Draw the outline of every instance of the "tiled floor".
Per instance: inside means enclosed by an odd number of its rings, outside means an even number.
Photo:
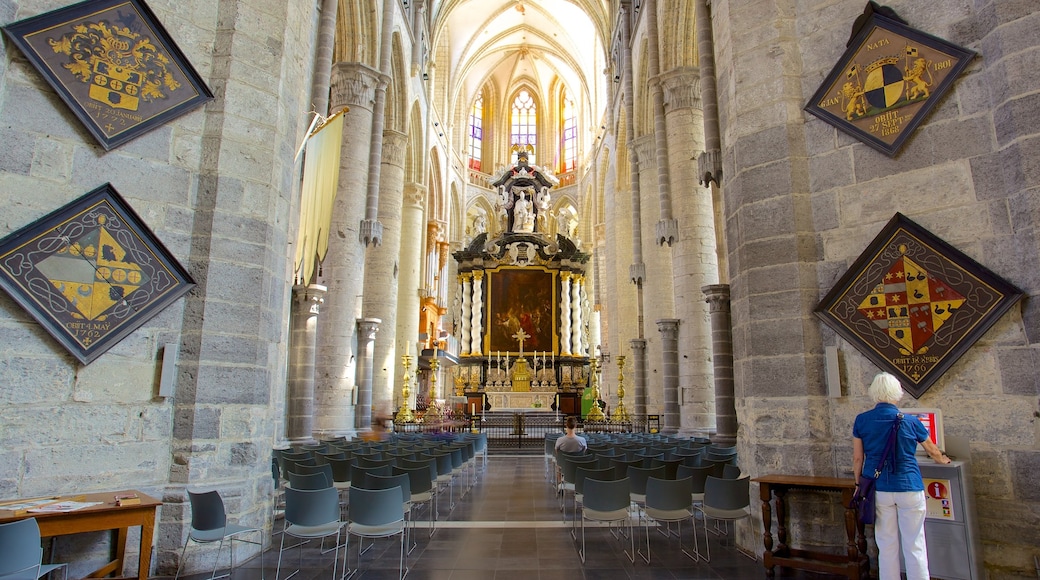
[[[409,580],[478,580],[681,579],[729,579],[766,578],[763,566],[730,546],[725,548],[714,535],[710,538],[711,562],[696,562],[678,552],[676,541],[652,532],[650,537],[652,554],[650,565],[637,556],[634,564],[623,553],[630,547],[627,538],[617,542],[606,528],[586,528],[588,552],[585,565],[579,560],[580,528],[574,541],[571,536],[571,515],[561,513],[558,498],[545,478],[543,459],[539,456],[492,456],[473,487],[460,499],[456,490],[456,507],[449,512],[446,499],[441,502],[435,535],[430,539],[426,511],[419,513],[415,539],[417,545],[407,559]],[[373,548],[363,555],[357,578],[365,580],[398,578],[399,539],[376,540]],[[315,547],[304,548],[302,571],[294,577],[300,580],[333,579],[333,554],[319,555]],[[261,577],[259,558],[254,558],[238,567],[232,580],[256,580]],[[272,549],[264,553],[264,580],[274,580],[279,537],[275,536]],[[828,575],[799,573],[778,569],[776,578],[815,579],[834,578]],[[300,561],[299,548],[285,552],[283,565],[292,571]],[[636,527],[636,549],[646,546],[642,528]],[[356,538],[350,538],[351,558],[356,559]],[[685,545],[690,543],[688,524],[683,531]],[[209,574],[186,577],[190,580],[208,578]],[[189,549],[213,549],[212,545],[190,547]],[[284,569],[278,580],[283,580],[287,573]]]

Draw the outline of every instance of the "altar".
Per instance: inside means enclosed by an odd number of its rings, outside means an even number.
[[[487,399],[493,409],[497,411],[535,411],[553,412],[553,404],[555,400],[555,393],[523,392],[485,392]]]

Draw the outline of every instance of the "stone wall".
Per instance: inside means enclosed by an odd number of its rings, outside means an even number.
[[[5,145],[0,153],[0,235],[7,234],[109,181],[197,282],[197,287],[89,365],[83,367],[5,294],[0,297],[0,498],[134,488],[162,499],[153,573],[172,574],[189,518],[184,489],[219,488],[234,519],[262,526],[270,516],[270,451],[282,432],[290,267],[287,238],[293,228],[294,150],[306,128],[309,79],[314,48],[315,6],[271,0],[150,0],[150,7],[217,97],[212,102],[111,151],[105,153],[19,52],[6,42],[0,68],[0,131]],[[57,559],[73,561],[71,577],[95,568],[108,536],[59,539]],[[180,356],[174,397],[157,397],[162,346],[179,343]],[[5,24],[45,12],[65,3],[0,1],[0,16]],[[204,568],[205,558],[188,560],[189,569]]]
[[[980,53],[897,156],[891,159],[800,110],[844,51],[852,21],[864,10],[861,1],[735,0],[712,3],[725,163],[723,188],[731,269],[736,380],[741,453],[753,475],[771,472],[845,476],[851,475],[851,424],[856,414],[871,407],[865,390],[877,368],[817,321],[810,312],[897,210],[1032,295],[1040,289],[1037,236],[1038,132],[1036,97],[1040,82],[1035,65],[1040,39],[1035,33],[1040,17],[1035,3],[1007,0],[886,3],[916,28]],[[1039,543],[1040,486],[1033,477],[1040,459],[1036,422],[1040,350],[1037,346],[1037,305],[1027,300],[1007,314],[916,403],[944,409],[946,435],[967,438],[984,559],[990,578],[1035,577],[1034,561]],[[792,535],[813,544],[834,544],[832,530],[819,526],[833,515],[806,506]],[[844,360],[842,397],[827,399],[823,381],[823,347],[837,344]],[[744,530],[742,544],[761,552],[760,523]]]

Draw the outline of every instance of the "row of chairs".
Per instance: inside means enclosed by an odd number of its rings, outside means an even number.
[[[715,521],[713,532],[728,534],[728,523],[749,516],[749,477],[726,479],[708,476],[702,494],[694,493],[693,477],[671,480],[654,477],[649,478],[640,505],[633,501],[632,482],[627,478],[598,479],[585,477],[579,485],[581,512],[581,545],[578,553],[584,564],[586,555],[586,521],[606,523],[615,539],[628,536],[630,547],[624,552],[633,563],[637,553],[649,564],[651,560],[651,527],[657,527],[665,537],[677,537],[681,553],[692,559],[710,561],[708,519]],[[645,530],[645,553],[636,550],[632,522],[635,518]],[[682,523],[689,520],[693,535],[692,547],[688,548],[683,545]],[[702,551],[698,538],[696,518],[699,513],[703,524],[705,543]],[[612,530],[614,525],[627,528],[616,531]],[[721,521],[727,524],[725,528],[720,526]],[[631,514],[634,506],[637,515]]]
[[[588,446],[584,455],[594,455],[601,458],[606,462],[616,459],[622,459],[631,463],[641,462],[644,468],[653,460],[675,466],[681,464],[693,467],[714,464],[724,464],[737,465],[738,460],[736,446],[720,446],[687,439],[668,438],[664,436],[654,439],[643,437],[636,438],[628,434],[615,434],[608,436],[600,434],[589,435]],[[546,477],[550,478],[553,472],[551,468],[556,462],[555,442],[561,434],[551,434],[546,436],[544,443],[545,451]]]
[[[334,537],[335,545],[330,549],[318,548],[322,554],[334,551],[333,580],[339,567],[341,547],[344,555],[341,578],[352,576],[360,567],[364,539],[391,537],[401,533],[401,550],[399,572],[401,579],[406,575],[404,548],[406,540],[406,519],[405,514],[407,477],[404,486],[398,485],[381,489],[366,489],[350,486],[348,491],[352,505],[348,518],[344,518],[340,509],[339,491],[333,487],[310,490],[287,488],[285,494],[284,523],[275,580],[286,580],[297,574],[303,567],[303,545],[312,540]],[[185,541],[175,578],[179,578],[189,543],[219,543],[210,579],[228,577],[235,568],[234,541],[239,541],[261,545],[260,555],[261,579],[263,575],[263,556],[262,545],[264,529],[244,526],[228,522],[223,501],[217,491],[196,492],[188,490],[188,494],[192,515],[191,527]],[[280,575],[284,551],[299,546],[299,562],[295,571],[283,579]],[[226,540],[230,546],[230,566],[228,574],[216,576],[220,553]],[[350,535],[357,536],[357,565],[351,569],[348,544]],[[286,537],[300,539],[298,543],[286,546]],[[258,534],[256,542],[242,537],[249,534]]]

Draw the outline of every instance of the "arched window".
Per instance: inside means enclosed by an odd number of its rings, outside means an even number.
[[[533,98],[527,90],[521,90],[514,99],[512,107],[511,126],[511,143],[525,149],[529,152],[528,161],[532,165],[536,163],[535,148],[537,140],[536,105]],[[513,162],[517,161],[514,151]]]
[[[573,99],[564,90],[562,102],[562,113],[561,117],[562,121],[561,142],[562,160],[560,170],[564,173],[572,171],[576,168],[577,154],[577,117],[575,104]]]
[[[469,134],[468,145],[469,167],[477,171],[481,170],[482,153],[483,121],[483,93],[481,92],[477,97],[472,107],[469,119]]]

